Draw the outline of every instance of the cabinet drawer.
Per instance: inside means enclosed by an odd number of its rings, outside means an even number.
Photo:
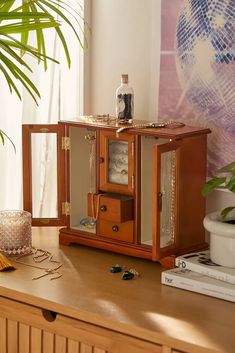
[[[89,193],[88,196],[88,215],[94,217],[93,213],[97,214],[97,207],[99,207],[98,215],[99,219],[108,221],[112,222],[116,222],[120,223],[128,221],[133,220],[134,216],[134,201],[132,197],[127,196],[123,195],[111,194],[107,194],[99,196],[94,194],[94,200],[93,199],[93,195]],[[94,205],[93,204],[94,201]]]
[[[97,225],[97,232],[99,236],[105,237],[117,240],[119,240],[127,242],[133,242],[133,221],[130,221],[122,223],[114,222],[110,222],[103,220],[98,220]]]

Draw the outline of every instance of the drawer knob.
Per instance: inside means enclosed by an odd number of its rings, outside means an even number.
[[[118,232],[119,228],[117,225],[113,225],[112,228],[113,233],[114,232]]]
[[[57,313],[56,312],[44,309],[42,309],[42,313],[43,317],[47,320],[45,321],[51,322],[55,321],[57,316]]]
[[[100,157],[99,160],[100,165],[102,163],[104,163],[104,157]]]
[[[106,212],[107,211],[107,207],[105,205],[101,205],[100,208],[101,213],[102,212]]]

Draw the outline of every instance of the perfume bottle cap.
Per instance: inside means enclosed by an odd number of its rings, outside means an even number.
[[[124,83],[128,83],[128,74],[122,74],[121,77],[121,82]]]

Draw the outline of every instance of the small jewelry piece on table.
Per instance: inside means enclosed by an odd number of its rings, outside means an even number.
[[[32,278],[32,280],[36,280],[39,279],[48,275],[57,274],[57,276],[51,277],[50,280],[52,280],[60,278],[63,275],[61,274],[57,271],[62,265],[61,263],[60,265],[53,269],[47,268],[49,269],[45,269],[45,273],[42,274],[38,276]]]
[[[110,272],[114,273],[118,273],[122,271],[122,267],[117,264],[115,265],[110,267]]]
[[[117,264],[115,265],[110,267],[110,272],[113,273],[119,273],[123,271],[122,276],[122,280],[130,280],[134,278],[135,276],[139,276],[140,275],[135,269],[131,268],[128,271],[127,266],[122,266],[122,267]]]
[[[122,280],[129,280],[133,279],[136,276],[140,276],[140,275],[135,269],[131,269],[129,270],[125,270],[122,275]]]

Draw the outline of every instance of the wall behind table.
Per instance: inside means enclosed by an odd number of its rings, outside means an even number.
[[[90,103],[86,113],[91,114],[101,114],[106,113],[115,114],[115,92],[120,83],[120,77],[123,72],[129,74],[130,85],[134,88],[135,100],[134,115],[135,119],[156,120],[158,93],[159,59],[160,41],[160,1],[152,0],[92,0],[90,4],[91,27],[90,60]]]
[[[135,104],[134,115],[135,119],[158,120],[158,90],[160,67],[160,62],[161,6],[161,0],[88,0],[89,23],[91,27],[91,31],[89,47],[87,53],[87,83],[85,80],[85,91],[89,92],[85,108],[85,114],[102,114],[106,113],[115,114],[115,92],[120,83],[120,76],[123,72],[129,74],[130,83],[134,89],[135,97]],[[207,199],[207,212],[211,212],[217,210],[234,203],[234,196],[229,193],[221,191],[214,191]]]

